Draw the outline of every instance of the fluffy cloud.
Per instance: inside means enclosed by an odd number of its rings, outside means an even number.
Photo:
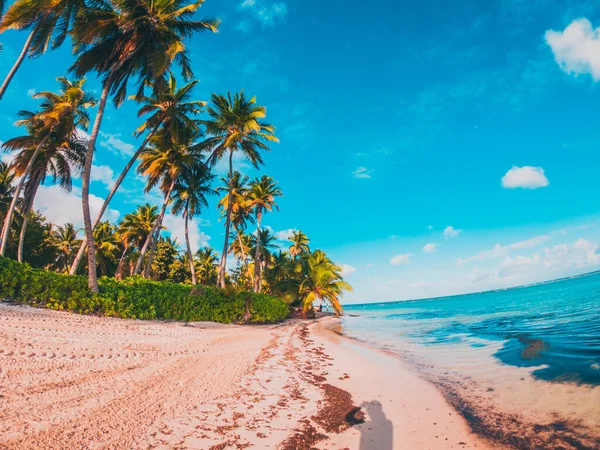
[[[480,252],[472,256],[465,258],[458,258],[456,263],[460,266],[466,263],[496,258],[504,257],[508,255],[509,251],[535,247],[551,239],[550,235],[541,235],[529,239],[516,242],[504,246],[497,244],[491,249]]]
[[[119,134],[112,134],[103,132],[99,132],[103,139],[101,140],[99,145],[108,149],[115,154],[123,156],[132,156],[135,152],[134,146],[121,140]]]
[[[234,152],[232,161],[234,170],[245,172],[252,167],[250,163],[243,155],[238,152]],[[221,175],[226,175],[229,171],[229,160],[227,156],[222,157],[213,168],[214,173]]]
[[[501,179],[502,186],[505,188],[516,188],[535,189],[548,186],[549,182],[544,173],[544,170],[540,167],[525,166],[521,167],[513,166]]]
[[[282,20],[287,15],[287,4],[280,2],[272,2],[268,0],[244,0],[240,6],[240,10],[248,12],[265,27],[272,26]]]
[[[173,239],[176,239],[181,247],[185,249],[185,225],[183,217],[166,214],[163,221],[163,225],[168,229],[166,231],[170,234]],[[190,220],[189,225],[189,233],[190,245],[192,252],[196,252],[199,248],[204,247],[209,245],[210,237],[199,229],[198,225],[194,220]]]
[[[36,90],[32,88],[30,89],[28,89],[27,94],[29,97],[33,97],[36,93]]]
[[[97,181],[101,182],[110,190],[113,186],[115,181],[114,178],[114,173],[112,169],[108,166],[100,165],[98,166],[93,164],[91,174],[91,181]]]
[[[359,167],[354,171],[352,173],[354,178],[361,179],[370,179],[372,175],[370,175],[372,171],[367,169],[366,167]]]
[[[427,253],[432,253],[436,251],[437,247],[438,244],[434,243],[428,243],[423,247],[423,251]]]
[[[452,226],[447,226],[444,230],[443,234],[445,239],[449,239],[455,237],[456,237],[463,231],[460,229],[456,229]]]
[[[282,230],[275,233],[274,235],[276,239],[282,241],[286,241],[290,239],[292,235],[296,230],[297,229],[285,229],[287,230]]]
[[[50,221],[56,224],[63,225],[68,222],[74,223],[76,227],[83,227],[83,219],[81,199],[81,190],[78,188],[73,188],[72,192],[68,193],[61,190],[59,186],[55,185],[47,186],[41,185],[35,198],[34,207],[39,210]],[[104,199],[90,193],[90,207],[93,220],[103,204]],[[115,222],[119,217],[119,211],[109,208],[104,214],[103,219]]]
[[[411,262],[410,260],[413,255],[411,253],[408,253],[404,254],[400,254],[394,257],[390,260],[390,264],[393,265],[406,265],[410,263]]]
[[[349,276],[356,272],[356,268],[350,265],[346,264],[344,264],[340,265],[341,269],[341,274],[344,278],[345,277]]]
[[[550,30],[546,32],[545,37],[546,43],[551,47],[556,61],[563,70],[568,73],[581,74],[590,74],[596,82],[600,79],[600,28],[593,29],[591,23],[586,18],[582,18],[572,21],[562,32],[558,31]]]

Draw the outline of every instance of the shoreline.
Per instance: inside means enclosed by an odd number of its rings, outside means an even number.
[[[330,318],[310,323],[292,320],[279,325],[246,327],[196,323],[143,321],[79,315],[27,307],[0,305],[0,448],[80,448],[92,443],[103,448],[207,448],[216,450],[243,448],[319,449],[466,448],[494,448],[469,431],[466,421],[449,405],[436,387],[413,372],[397,358],[360,346],[326,328]]]

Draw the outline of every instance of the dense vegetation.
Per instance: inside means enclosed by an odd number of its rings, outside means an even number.
[[[288,306],[281,300],[265,294],[207,287],[195,288],[185,284],[152,281],[139,277],[133,277],[123,281],[119,281],[105,277],[99,278],[99,293],[93,293],[88,289],[86,277],[78,275],[59,274],[54,272],[31,268],[28,264],[20,263],[0,256],[0,297],[9,298],[18,303],[86,314],[99,314],[116,317],[139,319],[162,319],[192,321],[212,321],[224,323],[236,323],[244,321],[247,302],[250,309],[249,322],[254,323],[269,323],[281,321],[286,318],[289,312]]]
[[[17,111],[22,134],[5,141],[2,148],[13,155],[10,164],[0,164],[0,217],[2,224],[0,255],[56,273],[38,271],[26,265],[13,265],[3,258],[0,290],[23,301],[81,312],[94,312],[125,317],[154,317],[238,321],[240,302],[245,303],[241,317],[246,321],[279,320],[281,312],[268,294],[308,311],[316,299],[330,304],[341,315],[340,296],[351,287],[342,279],[341,270],[323,251],[310,249],[308,236],[297,230],[289,238],[289,247],[277,242],[270,228],[263,225],[265,214],[278,210],[276,199],[283,194],[277,182],[265,174],[253,179],[233,169],[234,154],[242,156],[258,169],[263,163],[263,155],[277,139],[274,126],[265,122],[267,108],[243,93],[212,94],[209,102],[194,99],[193,91],[196,85],[186,42],[201,31],[217,32],[219,20],[195,18],[204,1],[164,0],[123,0],[40,2],[33,0],[15,0],[0,17],[0,34],[8,30],[26,30],[29,36],[20,55],[0,88],[0,100],[25,60],[69,42],[75,55],[68,76],[58,77],[58,92],[39,92],[33,97],[42,100],[37,111]],[[143,141],[123,169],[96,217],[92,220],[89,203],[92,163],[107,101],[111,99],[118,108],[125,100],[133,79],[136,89],[130,100],[138,103],[142,123],[132,133]],[[83,236],[73,223],[51,224],[33,207],[38,188],[48,178],[68,192],[76,175],[82,179]],[[145,193],[158,190],[163,198],[159,205],[143,204],[115,224],[101,219],[132,167],[146,180]],[[220,193],[218,204],[226,228],[221,254],[206,246],[193,253],[189,237],[189,222],[209,206],[208,198]],[[185,219],[185,240],[182,245],[163,234],[166,211]],[[102,86],[99,98],[93,98],[83,76],[95,75]],[[214,166],[221,161],[227,162],[228,174],[215,186]],[[193,285],[204,285],[200,295],[189,295]],[[227,270],[228,255],[234,257],[235,270]],[[97,106],[95,117],[92,122],[88,113]]]

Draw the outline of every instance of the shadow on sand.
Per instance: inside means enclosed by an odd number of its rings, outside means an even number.
[[[392,450],[393,446],[393,424],[386,416],[379,401],[374,400],[370,402],[364,402],[361,406],[368,414],[369,420],[360,426],[361,435],[360,446],[360,450]]]

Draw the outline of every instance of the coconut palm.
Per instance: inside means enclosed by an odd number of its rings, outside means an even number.
[[[196,11],[201,7],[203,0],[198,0],[187,5],[181,0],[139,0],[135,2],[124,0],[99,3],[82,11],[75,20],[72,32],[75,50],[79,55],[72,68],[79,76],[95,70],[100,77],[103,85],[97,113],[90,137],[82,179],[82,198],[85,233],[88,244],[88,283],[91,290],[97,293],[95,250],[92,238],[93,227],[89,202],[89,188],[93,156],[108,96],[112,96],[117,107],[126,97],[127,85],[130,78],[137,78],[140,89],[137,94],[141,98],[146,82],[159,80],[170,70],[173,63],[179,67],[185,79],[193,77],[188,52],[183,41],[199,31],[217,31],[218,21],[212,20],[197,21],[192,19]]]
[[[111,200],[127,175],[152,137],[156,134],[167,135],[174,141],[178,139],[180,130],[184,128],[198,131],[198,125],[193,118],[202,112],[206,102],[200,101],[194,101],[190,99],[192,91],[198,82],[194,81],[186,84],[182,87],[178,88],[174,75],[170,73],[165,82],[149,83],[152,90],[151,96],[132,97],[142,105],[138,112],[138,118],[150,114],[145,121],[134,133],[138,137],[147,132],[146,136],[117,179],[99,211],[93,224],[94,228],[102,218]],[[71,268],[70,273],[74,274],[78,269],[86,249],[87,241],[84,239]]]
[[[153,227],[140,252],[134,274],[138,274],[141,268],[144,257],[150,247],[150,251],[143,276],[149,277],[153,254],[168,204],[172,201],[172,194],[176,184],[186,168],[201,164],[200,155],[194,141],[197,135],[193,130],[187,130],[185,136],[180,136],[181,142],[175,144],[163,136],[157,135],[151,140],[151,145],[142,152],[138,169],[139,173],[149,178],[144,192],[148,192],[159,185],[164,197],[161,211]]]
[[[195,264],[198,282],[203,285],[208,285],[213,283],[217,276],[218,256],[211,247],[205,247],[197,251]]]
[[[19,115],[22,119],[16,123],[27,128],[28,135],[14,138],[2,144],[5,150],[19,151],[12,165],[16,175],[21,177],[16,187],[11,204],[4,219],[0,249],[0,255],[4,255],[15,208],[21,191],[27,180],[35,178],[31,175],[34,167],[44,173],[37,178],[38,183],[31,186],[30,192],[34,195],[40,183],[44,180],[46,171],[54,172],[55,177],[61,173],[61,187],[69,191],[71,185],[70,164],[80,166],[83,161],[82,149],[84,144],[76,131],[78,127],[86,129],[90,121],[86,110],[95,104],[93,98],[83,90],[84,80],[70,81],[63,77],[57,79],[61,88],[60,93],[44,92],[38,93],[33,97],[43,99],[39,112],[20,111]],[[30,198],[26,206],[31,206],[34,198]]]
[[[15,187],[13,186],[13,182],[15,177],[12,169],[9,165],[5,163],[0,161],[0,219],[4,218],[11,202],[11,200],[14,194]]]
[[[256,236],[261,236],[261,221],[263,214],[274,209],[279,209],[275,202],[275,197],[282,195],[282,191],[277,187],[277,183],[270,177],[265,175],[259,179],[257,178],[250,183],[248,195],[248,205],[255,212],[256,228]],[[256,263],[265,259],[265,255],[261,255],[261,251],[265,249],[265,243],[260,243],[264,245],[256,245],[255,248],[254,261],[255,259],[253,283],[255,292],[260,292],[261,288],[260,274],[261,268],[261,263]]]
[[[295,257],[302,253],[310,252],[309,244],[310,240],[303,231],[297,230],[299,231],[293,231],[292,235],[289,239],[292,243],[289,248],[289,250],[292,256]]]
[[[248,262],[248,257],[251,253],[252,245],[252,235],[246,233],[241,229],[237,232],[231,235],[231,243],[229,247],[229,251],[240,261],[245,264],[249,263]]]
[[[0,0],[0,34],[9,29],[18,30],[31,30],[16,61],[0,87],[0,101],[13,78],[27,55],[31,57],[41,56],[49,47],[56,49],[63,43],[76,16],[85,6],[84,0],[60,0],[56,1],[38,0],[16,0],[2,17],[2,10],[3,0]]]
[[[314,253],[306,254],[302,261],[302,280],[299,287],[299,293],[301,297],[304,311],[311,309],[315,300],[325,301],[330,303],[336,315],[339,316],[343,314],[343,310],[340,301],[344,291],[351,291],[352,287],[341,277],[341,268],[333,263],[324,252],[317,250]]]
[[[58,249],[58,257],[55,264],[58,269],[63,272],[67,271],[70,265],[73,253],[79,241],[77,234],[79,230],[71,223],[67,223],[63,226],[56,226],[56,229],[52,233],[52,244]]]
[[[249,161],[256,167],[263,163],[261,152],[270,150],[265,141],[279,142],[274,134],[275,128],[260,120],[266,117],[266,108],[256,104],[256,97],[248,99],[242,91],[232,96],[229,92],[226,96],[212,94],[211,103],[207,110],[211,119],[201,121],[205,125],[208,138],[202,143],[202,148],[211,152],[208,161],[211,166],[224,158],[228,158],[228,187],[233,190],[233,157],[236,152]],[[218,283],[221,287],[225,287],[225,273],[231,222],[231,216],[233,203],[229,202],[226,213],[225,236],[218,277]]]
[[[138,207],[135,211],[124,216],[122,221],[120,222],[118,231],[120,240],[124,248],[116,271],[116,276],[121,276],[127,253],[132,249],[141,249],[151,230],[158,216],[158,207],[147,203]]]
[[[98,269],[102,277],[103,276],[107,276],[109,263],[116,264],[116,256],[119,249],[120,242],[116,226],[107,221],[100,223],[94,231],[94,238],[96,245],[96,259],[98,263]]]
[[[223,198],[218,202],[218,207],[221,212],[221,217],[226,217],[229,210],[230,198],[231,200],[231,205],[230,220],[236,234],[236,238],[239,240],[243,234],[246,222],[253,220],[250,209],[247,206],[247,198],[249,177],[238,171],[234,171],[230,182],[227,178],[221,178],[223,185],[216,188],[216,192],[224,194]],[[243,260],[247,260],[247,255],[244,247],[241,242],[238,242],[239,248],[242,253],[241,255]]]
[[[208,207],[207,196],[216,194],[216,191],[210,186],[214,177],[210,172],[204,163],[197,163],[189,167],[185,167],[181,175],[178,179],[173,190],[172,208],[171,212],[175,215],[182,214],[184,219],[185,239],[189,265],[191,274],[192,284],[197,284],[197,277],[195,271],[189,236],[189,219],[199,215],[202,209]]]

